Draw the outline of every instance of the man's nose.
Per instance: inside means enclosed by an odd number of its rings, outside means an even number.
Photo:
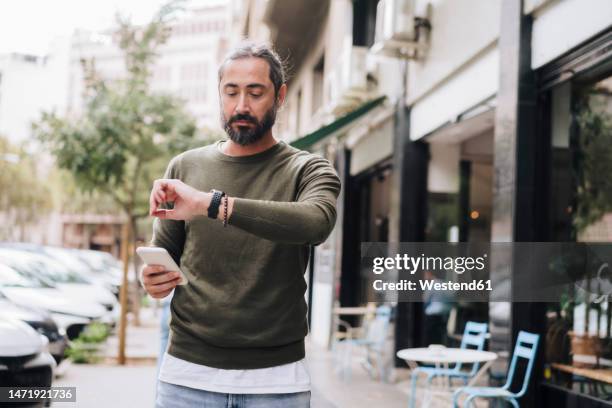
[[[248,103],[248,101],[245,94],[241,94],[239,98],[238,103],[235,108],[236,112],[237,113],[242,114],[246,113],[250,113],[250,107]]]

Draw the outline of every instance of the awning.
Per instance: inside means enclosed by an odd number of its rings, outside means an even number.
[[[385,100],[386,96],[381,96],[381,97],[367,102],[353,111],[337,119],[331,123],[322,127],[315,131],[293,141],[290,145],[299,149],[306,149],[325,138],[336,132],[349,124],[367,113],[380,104]]]

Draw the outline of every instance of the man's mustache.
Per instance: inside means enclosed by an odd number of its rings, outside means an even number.
[[[257,119],[247,114],[238,114],[233,116],[232,116],[229,121],[230,126],[233,122],[240,121],[245,121],[250,122],[254,124],[258,124],[258,123]]]

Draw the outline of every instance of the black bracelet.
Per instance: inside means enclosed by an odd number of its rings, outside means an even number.
[[[226,227],[227,227],[228,219],[227,217],[228,213],[228,203],[229,197],[226,195],[225,194],[224,201],[224,209],[223,226]]]
[[[225,194],[224,192],[217,190],[213,189],[210,191],[213,195],[210,204],[207,211],[208,215],[209,218],[216,219],[218,215],[219,207],[222,198]]]

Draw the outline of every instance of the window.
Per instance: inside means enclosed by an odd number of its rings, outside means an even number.
[[[324,71],[325,65],[324,54],[315,67],[313,72],[312,85],[313,88],[312,93],[312,115],[316,114],[319,109],[323,104],[324,82]]]
[[[301,112],[302,108],[302,92],[301,88],[298,92],[296,100],[296,132],[298,135],[301,134],[302,116]]]
[[[208,64],[205,62],[193,62],[182,65],[180,71],[180,76],[181,82],[193,82],[204,81],[207,79],[208,69]]]
[[[376,15],[376,11],[378,0],[355,0],[353,3],[353,46],[364,46],[371,47],[374,43]]]
[[[550,192],[550,218],[549,231],[552,241],[594,242],[612,242],[612,70],[595,78],[584,78],[560,84],[549,92],[550,101],[551,157]],[[571,285],[562,296],[562,301],[548,306],[547,362],[549,376],[552,382],[580,393],[587,393],[594,397],[609,396],[609,381],[598,381],[612,370],[612,298],[597,303],[584,291]],[[586,370],[579,378],[573,370],[578,367]]]

